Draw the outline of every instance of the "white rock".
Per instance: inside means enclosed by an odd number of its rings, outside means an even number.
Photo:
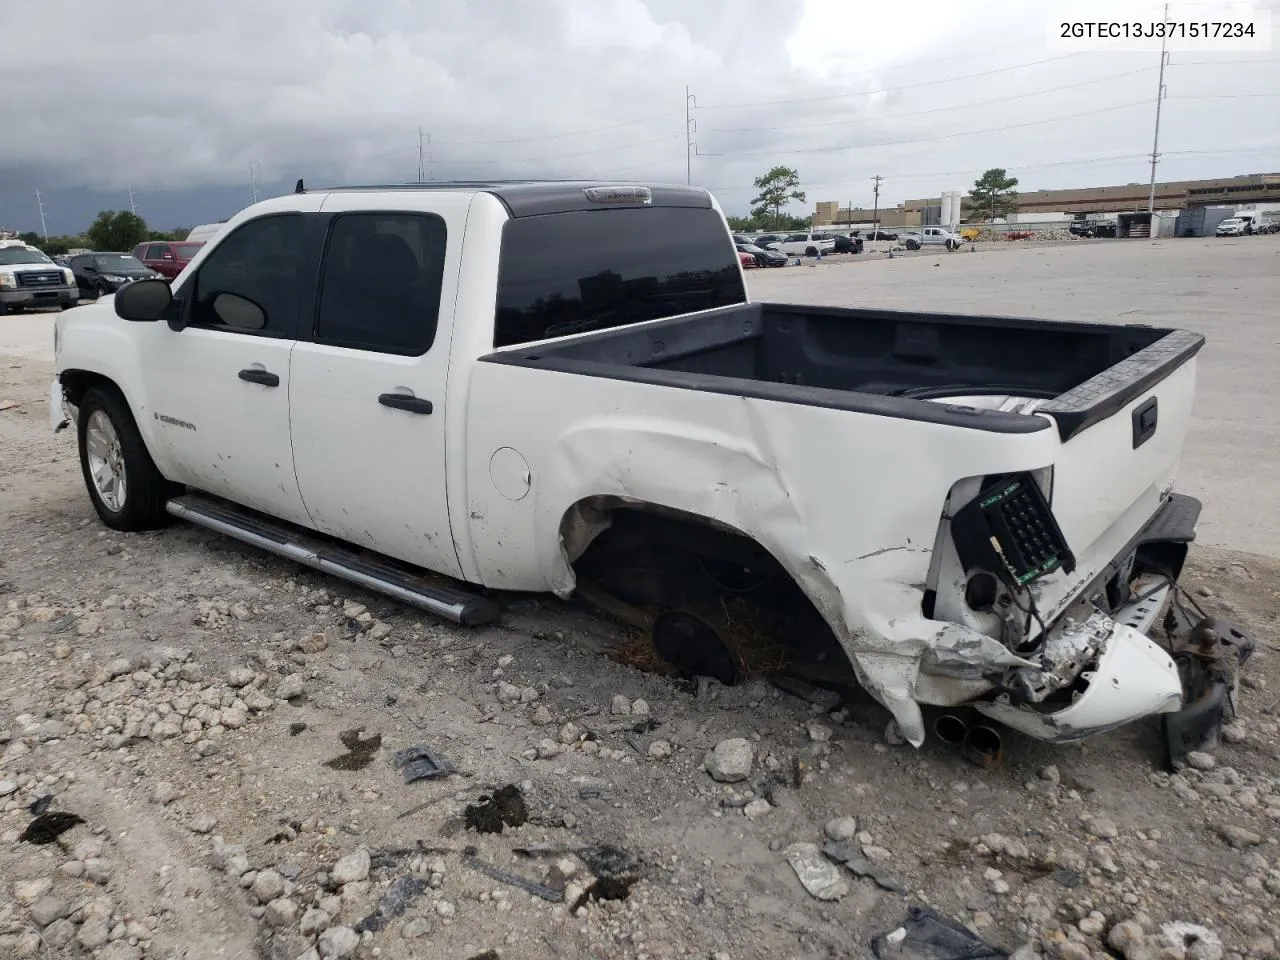
[[[841,870],[823,856],[818,846],[812,843],[794,843],[783,849],[782,853],[789,863],[807,892],[817,899],[825,901],[839,900],[849,892],[849,884],[843,875]]]
[[[441,900],[436,903],[435,908],[436,914],[443,918],[450,918],[454,916],[456,912],[456,908],[452,902],[445,900]]]
[[[1187,754],[1186,759],[1187,764],[1194,769],[1204,771],[1208,771],[1216,768],[1216,759],[1210,754],[1198,751],[1193,751]]]
[[[650,705],[643,699],[637,699],[631,702],[631,711],[632,715],[647,716],[650,714]]]
[[[371,861],[368,849],[362,848],[340,859],[333,868],[330,875],[333,882],[340,885],[361,881],[367,878],[370,870]]]
[[[217,825],[217,819],[212,814],[206,813],[201,813],[192,820],[189,827],[192,831],[198,834],[209,834]]]
[[[740,782],[750,775],[754,761],[754,745],[746,738],[731,738],[720,742],[704,759],[704,766],[712,778],[720,782]]]
[[[31,905],[43,898],[51,892],[54,882],[47,876],[35,879],[15,882],[12,887],[14,898],[24,905]]]
[[[829,839],[838,842],[849,842],[855,839],[858,832],[858,824],[856,818],[849,816],[830,819],[824,827],[824,832]]]
[[[332,919],[329,913],[322,909],[313,906],[305,912],[300,922],[300,931],[303,935],[310,936],[316,935],[328,927]]]
[[[250,890],[259,903],[266,904],[282,896],[285,889],[285,880],[276,870],[266,869],[258,872],[253,880]]]
[[[179,792],[175,785],[167,781],[161,781],[154,786],[150,794],[150,798],[151,802],[161,805],[166,805],[170,803],[179,796]]]
[[[336,960],[352,955],[358,947],[360,940],[359,935],[349,927],[343,926],[329,928],[322,932],[318,938],[317,947],[320,957],[324,960]]]
[[[547,726],[555,721],[549,709],[544,704],[539,704],[534,711],[531,718],[534,725],[541,726]]]
[[[0,798],[9,796],[17,791],[17,785],[14,781],[6,779],[0,779]]]
[[[303,681],[300,675],[295,673],[282,678],[276,689],[276,699],[291,700],[301,696],[304,691]]]
[[[773,807],[765,798],[756,798],[748,803],[743,810],[745,816],[748,820],[753,822],[762,818],[772,811]]]
[[[508,682],[503,681],[498,684],[497,693],[497,698],[500,703],[509,704],[519,702],[520,698],[520,688]]]
[[[632,709],[630,700],[622,694],[617,694],[612,697],[610,709],[611,714],[615,716],[627,716],[631,714]]]
[[[832,736],[832,729],[824,724],[814,722],[810,722],[806,725],[809,738],[812,742],[819,743],[829,742]]]
[[[651,742],[647,750],[648,757],[653,760],[663,760],[672,756],[673,752],[672,744],[665,740],[656,740]]]
[[[280,897],[268,903],[264,914],[264,921],[273,928],[280,929],[290,926],[296,919],[299,909],[298,904],[290,898]]]
[[[252,683],[255,677],[255,672],[251,669],[242,667],[233,669],[228,675],[228,684],[232,687],[237,689],[245,687]]]

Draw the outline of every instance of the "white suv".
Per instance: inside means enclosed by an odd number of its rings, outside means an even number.
[[[833,252],[835,241],[834,237],[828,234],[818,233],[800,233],[788,235],[771,247],[789,255],[796,256],[802,255],[812,257]]]

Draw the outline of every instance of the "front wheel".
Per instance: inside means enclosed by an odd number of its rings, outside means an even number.
[[[813,258],[818,256],[818,251],[816,247],[811,246],[806,249],[805,256]]]
[[[82,472],[91,501],[102,522],[113,529],[124,531],[137,531],[157,528],[165,524],[167,516],[164,506],[171,488],[152,460],[125,400],[117,390],[109,388],[92,388],[83,396],[78,411],[78,443]]]
[[[908,240],[905,244],[906,249],[910,251],[920,250],[920,244],[917,242],[912,240]]]

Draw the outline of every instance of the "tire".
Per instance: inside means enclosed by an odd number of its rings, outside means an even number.
[[[94,387],[85,393],[78,407],[78,447],[84,481],[92,503],[102,522],[113,530],[138,531],[160,528],[167,522],[165,503],[172,492],[172,487],[159,472],[147,449],[125,399],[115,387]],[[95,481],[95,472],[103,479]],[[109,474],[116,474],[113,484]]]
[[[818,251],[816,247],[811,246],[805,249],[805,256],[809,257],[814,258],[818,256]]]
[[[100,299],[103,296],[108,295],[111,291],[103,284],[99,284],[95,286],[94,293],[94,300]]]
[[[908,240],[905,244],[906,249],[910,251],[920,250],[920,244],[913,240]]]

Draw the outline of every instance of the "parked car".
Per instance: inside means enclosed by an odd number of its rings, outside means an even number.
[[[739,250],[738,253],[739,261],[743,269],[754,269],[760,266],[753,254]]]
[[[862,252],[864,248],[864,241],[861,237],[850,235],[835,235],[832,252],[837,253],[848,253],[857,254]]]
[[[76,305],[79,299],[71,270],[60,266],[40,250],[16,239],[2,239],[0,243],[0,315],[19,313],[28,308],[57,307],[62,310]]]
[[[943,227],[925,227],[917,231],[900,234],[899,238],[908,250],[918,250],[926,246],[941,246],[950,251],[954,251],[966,242],[966,238]]]
[[[765,249],[773,249],[782,239],[782,235],[766,234],[755,238],[755,244]]]
[[[1248,226],[1243,218],[1237,217],[1230,217],[1220,222],[1215,231],[1215,236],[1219,237],[1232,236],[1245,236]]]
[[[738,251],[752,256],[755,261],[755,265],[761,267],[778,267],[785,266],[789,261],[788,256],[780,251],[766,249],[748,241],[744,243],[736,243]]]
[[[182,271],[203,245],[203,242],[193,242],[149,241],[134,247],[133,256],[154,271],[167,278],[172,279]]]
[[[74,424],[87,497],[105,526],[131,532],[182,518],[466,625],[500,617],[489,591],[549,591],[565,599],[611,572],[642,605],[683,615],[685,598],[707,597],[706,610],[745,579],[794,600],[797,634],[828,641],[916,747],[927,738],[922,706],[968,707],[1037,739],[1072,742],[1159,713],[1169,731],[1211,723],[1235,667],[1209,672],[1240,635],[1221,624],[1153,639],[1193,538],[1200,502],[1170,491],[1190,419],[1202,334],[1164,327],[752,302],[720,207],[707,191],[684,186],[512,182],[293,192],[239,212],[177,283],[144,279],[56,321],[52,427]],[[676,631],[705,645],[716,629],[686,613]],[[1174,655],[1202,662],[1185,693]]]
[[[72,257],[70,265],[81,296],[92,300],[117,291],[123,286],[136,280],[161,276],[158,272],[151,269],[131,254],[119,252],[96,252]]]
[[[823,233],[799,233],[786,236],[776,244],[776,248],[784,253],[794,256],[804,255],[810,257],[815,257],[823,253],[829,253],[833,251],[835,240],[831,235]]]
[[[868,232],[865,239],[872,240],[885,240],[894,241],[898,240],[899,236],[897,232],[888,232],[882,229],[878,230],[874,228]]]

